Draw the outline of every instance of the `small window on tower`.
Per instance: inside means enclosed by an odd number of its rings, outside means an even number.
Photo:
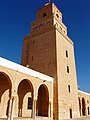
[[[70,109],[70,118],[72,118],[72,109]]]
[[[68,91],[70,94],[71,90],[70,85],[68,85]]]
[[[47,15],[44,11],[43,16],[44,17],[48,16]]]
[[[33,46],[35,43],[35,41],[33,41]]]
[[[69,73],[69,66],[67,66],[67,73]]]
[[[33,60],[33,55],[32,57],[32,62]]]
[[[87,100],[87,104],[89,104],[89,100]]]
[[[68,51],[66,49],[66,57],[68,57]]]
[[[60,27],[60,30],[62,30],[62,27]]]
[[[60,15],[56,14],[57,18],[59,18],[59,16]]]

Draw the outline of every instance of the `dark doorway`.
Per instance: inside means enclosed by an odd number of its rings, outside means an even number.
[[[85,100],[86,99],[82,98],[82,115],[85,116],[86,114],[86,107]]]
[[[5,116],[4,117],[8,116],[8,115],[9,109],[8,111],[9,107],[9,101],[11,97],[12,84],[10,79],[8,75],[6,73],[0,72],[0,99],[1,109],[5,109],[4,110],[1,114],[1,116]]]
[[[33,86],[31,82],[29,80],[25,79],[21,81],[18,87],[18,94],[19,98],[18,111],[18,117],[23,117],[23,116],[27,117],[31,117],[31,116],[30,112],[27,116],[27,112],[30,110],[32,110],[33,102]],[[24,101],[24,97],[27,101],[27,103]],[[27,94],[32,95],[30,96],[26,96]],[[26,106],[27,105],[27,108]]]
[[[48,117],[48,113],[49,103],[49,94],[48,89],[45,85],[41,85],[39,88],[38,92],[38,96],[37,107],[37,115],[40,116]]]

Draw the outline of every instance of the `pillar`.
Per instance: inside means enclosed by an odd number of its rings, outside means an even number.
[[[33,100],[33,106],[32,111],[33,115],[32,113],[32,118],[35,119],[36,117],[36,106],[37,100]]]
[[[12,98],[12,102],[11,115],[11,120],[13,120],[14,116],[14,110],[15,100],[13,96]]]
[[[10,98],[9,101],[9,107],[8,111],[7,120],[11,120],[11,115],[12,103],[12,98]]]
[[[83,116],[82,113],[82,99],[80,99],[81,103],[81,116]]]
[[[1,106],[1,102],[0,105],[0,110],[2,109]],[[1,111],[0,112],[0,118],[1,116]]]
[[[12,92],[12,96],[10,97],[9,104],[8,117],[8,119],[6,120],[13,120],[14,116],[14,111],[15,101],[17,97],[17,94],[14,92]],[[16,104],[16,106],[17,106],[17,105]]]
[[[51,117],[53,120],[53,101],[51,101]]]
[[[82,107],[81,98],[80,100],[80,107],[79,105],[80,112],[80,116],[82,116]]]
[[[48,117],[51,118],[51,102],[49,102],[48,114]]]
[[[18,95],[16,91],[14,89],[14,92],[12,92],[12,97],[13,103],[12,110],[13,114],[12,112],[13,116],[18,117],[18,104],[19,100],[18,102],[19,98],[18,100]]]
[[[48,117],[51,119],[53,119],[53,98],[51,98],[53,97],[49,98],[49,104],[48,113]]]

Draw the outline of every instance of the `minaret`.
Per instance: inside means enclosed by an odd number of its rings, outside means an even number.
[[[54,77],[54,87],[53,91],[54,95],[54,110],[53,117],[56,119],[54,120],[59,120],[73,118],[79,117],[78,97],[77,86],[76,70],[75,66],[74,51],[74,46],[72,41],[67,35],[67,27],[63,24],[62,19],[62,14],[55,5],[54,3],[48,3],[43,7],[37,10],[36,16],[36,20],[31,24],[31,31],[30,35],[25,37],[24,40],[24,42],[22,54],[22,59],[21,64],[35,70],[50,76]]]

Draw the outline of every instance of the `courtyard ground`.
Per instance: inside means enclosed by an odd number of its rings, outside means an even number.
[[[26,118],[22,117],[24,118],[14,118],[14,120],[51,120],[51,119],[40,117],[39,117],[35,119],[30,118]],[[90,120],[90,116],[86,116],[84,117],[72,119],[67,119],[68,120]],[[0,120],[8,120],[5,118],[0,118]],[[64,120],[64,119],[63,118],[63,120]],[[66,119],[65,119],[65,120],[66,120]]]

